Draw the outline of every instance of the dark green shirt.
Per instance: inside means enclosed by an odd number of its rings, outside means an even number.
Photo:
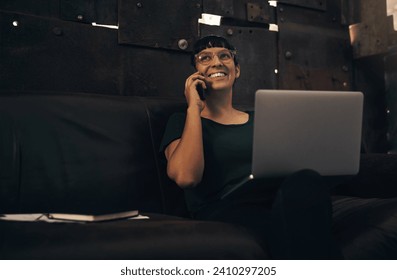
[[[186,202],[189,209],[193,213],[213,200],[217,199],[227,185],[234,181],[250,175],[251,171],[253,124],[253,112],[248,112],[249,116],[248,122],[236,125],[224,125],[205,118],[201,118],[202,123],[204,154],[205,165],[203,177],[201,182],[197,187],[189,189],[185,189]],[[168,145],[174,140],[181,138],[184,127],[186,117],[186,113],[174,113],[169,120],[163,138],[160,149],[163,152]]]

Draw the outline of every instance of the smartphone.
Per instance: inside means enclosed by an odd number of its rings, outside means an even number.
[[[197,88],[197,91],[199,95],[201,100],[205,100],[205,91],[203,87],[201,87],[203,86],[199,84],[196,88]]]

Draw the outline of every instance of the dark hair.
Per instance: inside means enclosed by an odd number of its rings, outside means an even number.
[[[236,48],[223,37],[215,35],[211,35],[198,39],[195,43],[193,47],[193,51],[191,57],[191,64],[195,67],[196,64],[195,55],[199,53],[203,50],[209,48],[213,48],[217,47],[224,48],[231,50],[234,54],[234,62],[236,66],[238,65],[237,52]]]

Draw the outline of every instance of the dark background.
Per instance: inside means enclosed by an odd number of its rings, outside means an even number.
[[[183,99],[183,88],[186,77],[192,73],[189,52],[194,41],[202,35],[215,34],[227,37],[238,49],[242,74],[235,87],[235,102],[237,106],[253,106],[255,91],[260,88],[342,90],[361,90],[365,96],[363,131],[363,152],[393,153],[397,151],[397,35],[393,28],[393,17],[386,15],[386,0],[288,0],[278,1],[277,7],[270,6],[268,1],[249,0],[62,0],[1,0],[0,5],[0,95],[23,90],[33,93],[52,92],[92,93],[114,95],[157,96]],[[221,26],[212,26],[197,23],[203,12],[222,16]],[[91,22],[114,26],[118,29],[93,26]],[[269,24],[276,24],[279,32],[269,31]]]

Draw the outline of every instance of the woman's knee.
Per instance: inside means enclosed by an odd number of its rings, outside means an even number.
[[[324,202],[324,203],[330,200],[330,194],[329,189],[324,184],[324,180],[322,176],[317,172],[309,169],[304,169],[296,172],[287,177],[281,185],[278,193],[276,199],[284,203],[302,205],[315,204],[319,203]]]

